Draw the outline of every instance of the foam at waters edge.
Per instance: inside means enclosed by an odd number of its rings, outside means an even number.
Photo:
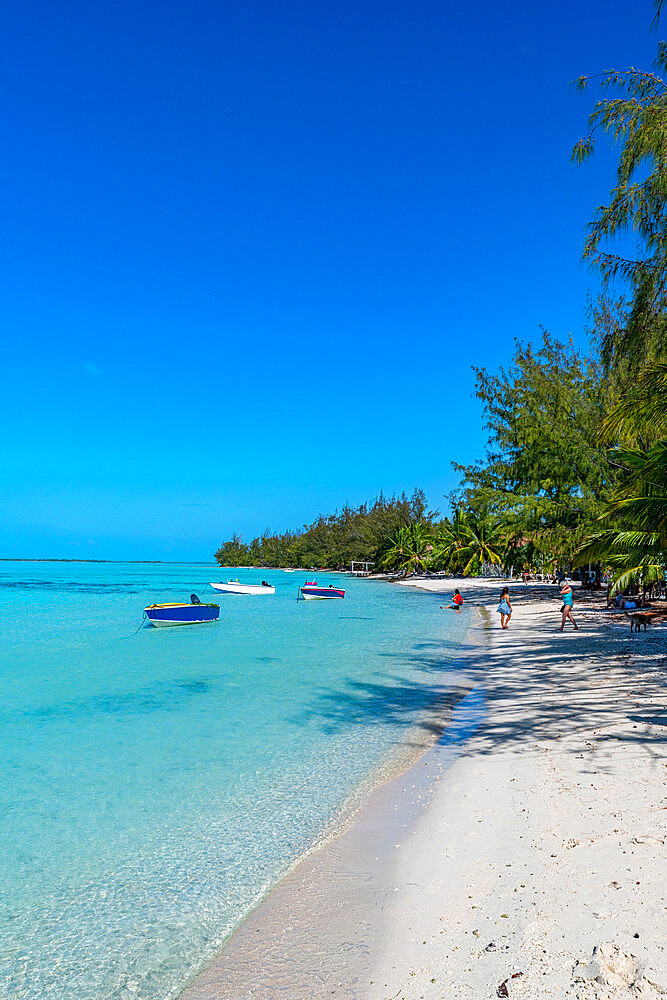
[[[464,634],[468,614],[440,613],[441,596],[326,573],[321,579],[347,589],[344,601],[296,603],[299,576],[278,571],[233,571],[243,582],[263,578],[276,585],[276,595],[265,599],[215,595],[207,581],[227,577],[214,567],[177,565],[9,563],[0,564],[0,638],[3,702],[1,712],[0,857],[0,994],[19,999],[47,995],[51,1000],[160,999],[176,996],[189,977],[206,963],[247,910],[327,828],[354,790],[410,743],[428,738],[446,685],[441,672]],[[188,599],[191,592],[221,604],[219,625],[134,631],[147,604]]]

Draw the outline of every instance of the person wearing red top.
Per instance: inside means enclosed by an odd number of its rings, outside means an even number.
[[[463,599],[460,591],[456,589],[449,605],[445,607],[446,606],[441,606],[441,609],[446,610],[452,609],[456,610],[460,610],[463,603]]]

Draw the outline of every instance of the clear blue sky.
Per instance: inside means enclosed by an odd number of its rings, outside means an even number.
[[[577,96],[568,85],[577,75],[615,66],[651,66],[659,34],[649,32],[653,6],[645,2],[453,4],[415,0],[210,2],[10,2],[0,11],[0,89],[2,234],[0,408],[4,430],[0,471],[0,556],[205,559],[236,529],[247,538],[264,529],[296,527],[342,504],[421,485],[435,507],[457,482],[449,464],[482,455],[485,437],[470,364],[496,367],[511,356],[514,337],[535,338],[540,324],[583,343],[586,293],[596,282],[580,258],[586,223],[613,181],[613,157],[602,152],[582,169],[569,164],[570,148],[583,132],[594,95]]]

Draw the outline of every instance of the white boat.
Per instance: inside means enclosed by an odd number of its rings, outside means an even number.
[[[229,580],[225,582],[218,583],[210,582],[210,586],[220,592],[231,594],[254,595],[268,595],[275,594],[275,587],[263,582],[260,584],[247,584]]]

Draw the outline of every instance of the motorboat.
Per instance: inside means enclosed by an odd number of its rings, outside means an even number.
[[[325,599],[344,598],[346,590],[337,588],[332,585],[326,586],[318,586],[316,581],[307,582],[299,588],[300,599],[308,600]]]
[[[211,587],[222,593],[252,595],[266,595],[275,594],[275,587],[264,581],[260,584],[247,584],[236,581],[229,580],[226,582],[216,583],[210,582]]]
[[[190,603],[166,603],[150,605],[144,609],[144,614],[152,624],[157,627],[210,623],[219,620],[219,604],[201,603],[196,594],[192,594]]]

